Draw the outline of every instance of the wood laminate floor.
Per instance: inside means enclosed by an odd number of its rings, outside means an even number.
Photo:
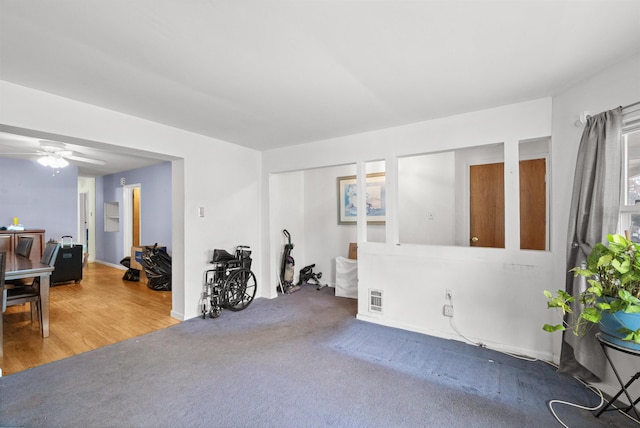
[[[132,282],[121,280],[125,271],[97,263],[90,263],[83,269],[83,280],[79,283],[70,282],[53,286],[50,292],[50,337],[41,338],[37,319],[31,323],[29,304],[8,307],[4,315],[4,355],[0,360],[0,367],[4,376],[111,344],[171,326],[181,322],[170,316],[172,302],[171,292],[149,290],[145,282]]]

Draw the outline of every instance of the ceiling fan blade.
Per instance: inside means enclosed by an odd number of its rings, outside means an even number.
[[[94,159],[77,156],[65,156],[66,159],[73,160],[81,162],[94,164],[97,165],[105,165],[106,163],[105,161]]]

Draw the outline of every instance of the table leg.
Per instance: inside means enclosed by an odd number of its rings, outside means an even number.
[[[49,300],[50,278],[50,272],[45,275],[40,276],[40,288],[41,312],[41,332],[43,338],[49,337]]]
[[[636,417],[640,418],[638,411],[635,406],[639,400],[633,400],[629,394],[628,389],[640,376],[640,372],[637,372],[625,385],[623,382],[617,370],[609,356],[606,347],[601,343],[602,348],[606,358],[608,361],[621,387],[621,388],[618,392],[604,407],[599,410],[595,416],[598,417],[610,406],[624,393],[629,401],[630,406],[621,410],[626,411],[633,410],[636,415]]]

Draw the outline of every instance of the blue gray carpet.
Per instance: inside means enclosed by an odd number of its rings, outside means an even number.
[[[330,287],[319,291],[304,285],[301,291],[272,300],[258,299],[242,312],[224,311],[219,319],[193,319],[167,329],[19,373],[0,378],[0,426],[41,427],[487,427],[560,427],[546,406],[549,399],[560,399],[591,406],[598,403],[597,397],[578,382],[542,362],[528,362],[480,347],[357,321],[355,300],[335,297]],[[559,415],[569,427],[638,427],[633,422],[613,411],[596,418],[588,411],[558,406]]]

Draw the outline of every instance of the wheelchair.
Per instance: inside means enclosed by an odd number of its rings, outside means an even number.
[[[257,285],[255,276],[251,269],[250,247],[241,245],[236,247],[234,255],[222,249],[215,249],[211,263],[215,266],[204,273],[204,283],[201,304],[202,318],[204,319],[208,313],[211,318],[218,318],[224,308],[233,311],[240,311],[246,308],[251,303],[255,296]]]

